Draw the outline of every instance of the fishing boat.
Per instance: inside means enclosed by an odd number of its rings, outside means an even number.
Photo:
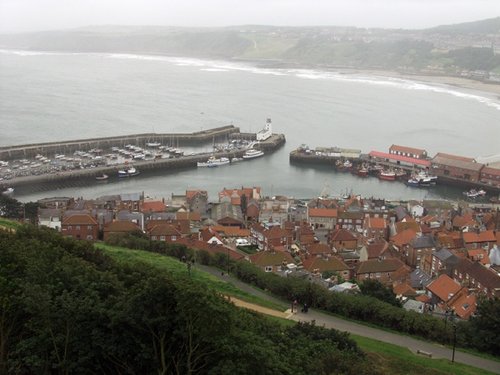
[[[369,170],[365,166],[361,166],[356,172],[357,175],[361,177],[367,177],[368,175]]]
[[[118,173],[118,177],[120,178],[124,178],[131,177],[139,175],[140,171],[133,167],[131,167],[125,170],[119,170]]]
[[[382,180],[393,181],[396,179],[396,175],[394,171],[381,170],[378,177]]]
[[[99,181],[104,181],[108,180],[109,176],[108,175],[103,173],[104,174],[95,177],[96,180]]]
[[[463,192],[464,196],[465,194],[467,198],[472,198],[472,199],[485,196],[487,191],[481,190],[472,189],[466,192]]]
[[[243,159],[250,159],[259,157],[265,155],[263,154],[265,153],[260,150],[252,149],[248,149],[243,156]]]
[[[211,168],[220,166],[225,165],[230,163],[229,159],[225,157],[220,157],[222,158],[218,159],[213,156],[212,156],[205,162],[197,162],[197,166],[200,167],[207,167]]]
[[[406,181],[406,185],[410,187],[420,187],[422,186],[419,181],[418,179],[412,177]]]

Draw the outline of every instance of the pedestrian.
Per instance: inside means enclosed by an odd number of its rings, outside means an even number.
[[[293,303],[292,309],[292,313],[293,312],[297,313],[298,307],[298,302],[296,298]]]
[[[304,303],[302,310],[303,313],[307,313],[308,311],[308,307],[307,303]]]

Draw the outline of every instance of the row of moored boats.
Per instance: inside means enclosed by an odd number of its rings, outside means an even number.
[[[199,167],[208,167],[210,168],[217,167],[233,163],[239,162],[239,161],[251,159],[263,156],[265,154],[261,150],[249,149],[243,154],[242,158],[234,157],[230,159],[226,157],[216,158],[215,156],[211,156],[206,162],[198,162],[197,165]]]

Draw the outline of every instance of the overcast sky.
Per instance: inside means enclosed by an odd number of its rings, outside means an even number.
[[[92,25],[157,25],[180,26],[220,26],[250,24],[283,25],[346,25],[363,27],[412,28],[422,28],[445,24],[471,21],[500,16],[500,0],[0,0],[0,32],[32,31],[69,28]]]

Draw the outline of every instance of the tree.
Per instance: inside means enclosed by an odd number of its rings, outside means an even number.
[[[387,287],[377,280],[368,279],[364,281],[359,285],[362,294],[366,295],[371,296],[385,302],[395,306],[401,307],[401,304],[391,289]]]

